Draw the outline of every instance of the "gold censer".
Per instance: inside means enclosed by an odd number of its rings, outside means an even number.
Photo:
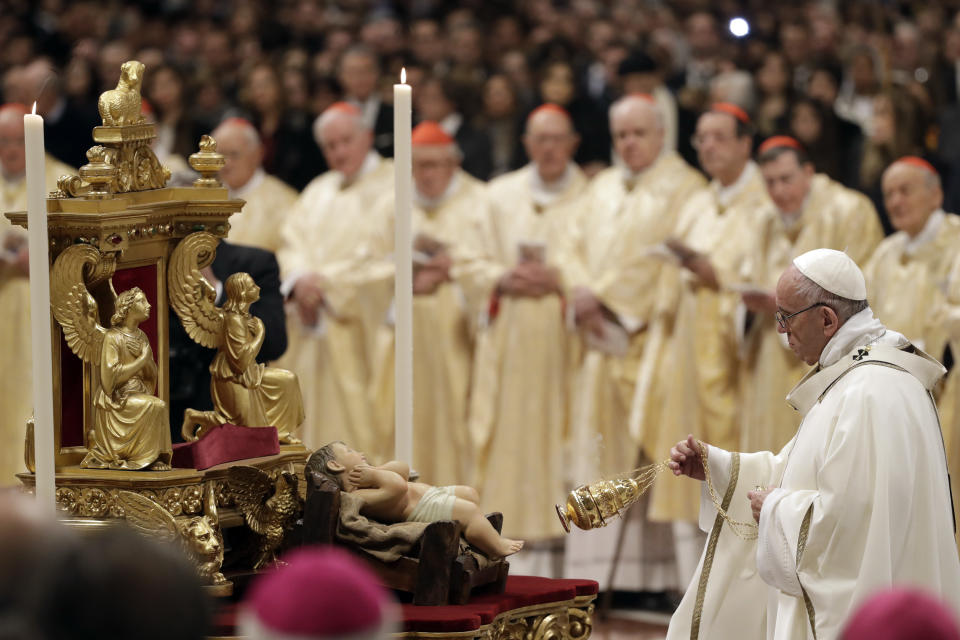
[[[643,467],[634,471],[621,474],[611,479],[606,479],[578,487],[569,493],[565,509],[556,504],[557,513],[565,532],[570,533],[570,523],[583,530],[588,530],[605,526],[615,517],[621,515],[622,511],[636,502],[648,490],[657,474],[666,467],[666,462]]]

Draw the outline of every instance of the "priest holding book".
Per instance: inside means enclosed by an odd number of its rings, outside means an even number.
[[[484,184],[461,169],[462,154],[453,138],[436,122],[424,121],[412,130],[412,169],[414,185],[412,218],[414,267],[413,286],[414,383],[413,390],[413,439],[417,444],[412,465],[425,481],[436,484],[468,484],[472,479],[474,451],[467,430],[467,412],[476,320],[485,300],[479,295],[476,280],[479,252],[477,239],[490,220]],[[382,433],[392,432],[394,416],[394,329],[391,315],[379,330],[373,384],[373,395]],[[374,217],[381,218],[382,239],[375,253],[389,257],[393,252],[395,198],[391,192],[375,208]],[[386,258],[382,264],[389,277],[394,273],[394,262]]]

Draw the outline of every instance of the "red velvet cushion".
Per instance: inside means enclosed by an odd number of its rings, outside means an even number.
[[[472,605],[428,606],[402,605],[403,630],[407,632],[413,631],[426,632],[458,632],[476,630],[484,623],[482,612]],[[489,615],[492,609],[487,608],[487,614],[491,620],[496,614]]]
[[[598,583],[594,581],[574,579],[560,580],[529,576],[509,576],[504,592],[500,594],[487,594],[474,596],[467,605],[434,607],[403,605],[404,630],[423,632],[449,632],[474,630],[493,621],[496,616],[512,609],[572,599],[579,595],[589,595],[598,593]]]
[[[172,466],[176,468],[187,468],[201,470],[223,463],[278,454],[279,450],[277,431],[275,427],[242,427],[230,424],[226,424],[210,429],[198,442],[180,443],[173,446]]]
[[[590,595],[598,593],[598,583],[591,580],[570,579],[558,580],[528,576],[509,576],[504,593],[476,596],[466,605],[428,606],[402,605],[403,632],[466,632],[479,629],[483,625],[490,624],[497,616],[509,610],[533,605],[573,599],[576,595]],[[215,634],[228,636],[235,630],[236,604],[222,603],[215,616],[214,629]]]
[[[595,595],[599,593],[599,585],[597,581],[585,579],[562,579],[555,582],[561,582],[573,586],[576,590],[576,596]]]

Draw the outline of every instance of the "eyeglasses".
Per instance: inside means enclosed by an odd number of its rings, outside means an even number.
[[[788,320],[798,315],[817,307],[823,306],[829,308],[829,305],[823,302],[817,302],[799,311],[790,314],[786,314],[781,310],[776,311],[775,316],[780,327],[785,330],[789,330],[788,324]]]

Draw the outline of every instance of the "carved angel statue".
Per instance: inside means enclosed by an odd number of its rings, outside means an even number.
[[[183,436],[189,440],[196,439],[212,426],[227,423],[251,427],[272,426],[277,428],[279,441],[287,445],[301,442],[292,434],[304,419],[299,381],[294,373],[259,363],[255,361],[264,340],[264,323],[250,313],[250,306],[259,299],[260,289],[249,274],[240,272],[228,277],[225,284],[226,300],[221,308],[216,307],[214,290],[199,269],[212,263],[217,239],[210,234],[199,232],[186,237],[173,252],[168,280],[171,305],[180,318],[187,333],[193,340],[206,347],[217,348],[218,352],[210,366],[212,399],[215,409],[213,413],[188,410],[183,423]]]
[[[99,251],[86,245],[75,245],[62,253],[54,266],[52,280],[53,314],[62,327],[66,342],[77,356],[94,366],[93,412],[94,420],[87,439],[88,452],[80,466],[86,468],[169,471],[172,450],[167,405],[153,394],[157,383],[157,368],[147,335],[138,326],[149,317],[150,306],[143,292],[135,287],[116,296],[109,330],[98,324],[98,305],[83,283],[83,271],[95,268],[100,258]]]
[[[216,585],[226,584],[226,580],[221,571],[224,554],[223,544],[217,532],[215,520],[208,515],[177,519],[165,508],[145,497],[129,491],[119,491],[119,501],[123,508],[127,522],[138,532],[151,537],[180,544],[196,565],[198,574],[205,584]]]
[[[293,524],[302,508],[298,492],[298,479],[296,475],[287,471],[275,471],[272,475],[255,467],[239,465],[230,468],[227,483],[228,490],[238,508],[243,514],[248,527],[260,537],[258,552],[253,568],[257,570],[269,562],[276,560],[276,553],[288,528]]]

